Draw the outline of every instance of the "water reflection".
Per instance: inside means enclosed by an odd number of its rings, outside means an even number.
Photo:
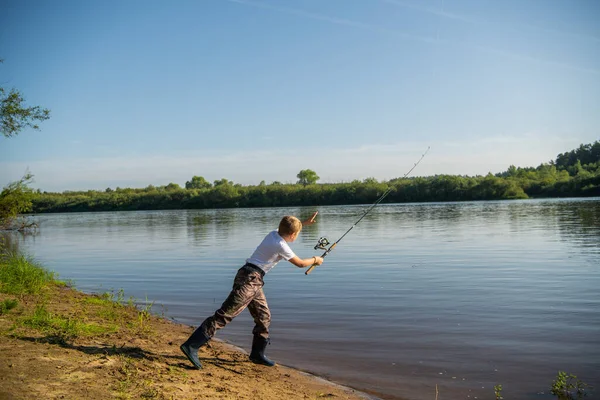
[[[190,244],[196,246],[200,246],[209,245],[208,241],[212,231],[214,231],[215,225],[214,217],[206,212],[200,211],[196,213],[192,212],[186,212],[186,217],[187,236],[192,240],[189,240]]]
[[[25,234],[18,232],[6,232],[0,231],[0,248],[6,252],[11,253],[18,253],[20,249],[20,242]],[[38,233],[28,233],[28,235],[34,235]]]
[[[557,202],[557,226],[563,239],[571,243],[585,251],[596,255],[600,253],[600,202],[588,201],[581,201],[575,202],[571,201]]]

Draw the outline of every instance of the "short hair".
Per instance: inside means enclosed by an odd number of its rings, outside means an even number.
[[[284,216],[280,222],[278,232],[281,236],[286,235],[290,235],[294,233],[300,232],[302,228],[302,224],[300,220],[293,216]]]

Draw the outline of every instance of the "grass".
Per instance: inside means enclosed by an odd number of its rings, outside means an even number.
[[[145,306],[138,310],[137,323],[138,323],[137,327],[141,332],[149,330],[149,321],[151,317],[150,311],[154,304],[154,302],[148,302],[148,299],[146,298]]]
[[[31,328],[46,334],[59,338],[63,341],[67,341],[82,336],[96,336],[117,331],[117,327],[113,325],[105,326],[92,323],[86,323],[77,319],[65,317],[54,313],[49,312],[44,304],[38,304],[32,314],[22,317],[18,322],[19,325]]]
[[[137,392],[138,396],[135,398],[148,399],[165,398],[155,387],[156,382],[151,379],[142,379],[138,366],[139,362],[125,355],[119,355],[119,367],[117,371],[119,374],[119,378],[115,386],[116,395],[115,398],[122,400],[132,399],[130,392]]]
[[[124,301],[124,293],[122,289],[115,294],[114,291],[104,293],[100,295],[86,297],[83,301],[84,305],[90,305],[95,307],[93,313],[100,318],[106,321],[117,323],[122,326],[125,325],[139,333],[151,334],[150,321],[152,316],[151,312],[154,302],[149,302],[147,298],[143,305],[137,305],[134,298],[130,297],[126,304]]]
[[[0,303],[0,315],[6,314],[7,313],[18,305],[18,301],[14,299],[6,299],[1,302]]]
[[[138,371],[135,365],[133,360],[123,355],[119,355],[120,362],[120,366],[118,371],[121,375],[116,388],[117,394],[117,398],[125,400],[130,398],[128,393],[132,385],[134,385],[137,380]]]
[[[18,296],[30,296],[36,304],[34,310],[19,317],[12,330],[22,327],[29,328],[66,340],[81,336],[93,336],[114,331],[115,327],[110,326],[106,327],[91,323],[86,323],[76,318],[67,317],[48,311],[43,294],[43,290],[53,285],[61,287],[64,283],[56,280],[54,273],[47,270],[32,259],[16,252],[7,250],[3,246],[0,250],[0,293]],[[0,315],[4,314],[17,307],[19,301],[9,298],[0,302]]]
[[[25,329],[32,329],[47,335],[55,337],[63,341],[67,341],[80,337],[88,337],[99,336],[116,332],[122,329],[130,329],[138,333],[150,334],[150,311],[154,303],[146,301],[144,307],[136,307],[134,298],[130,298],[126,303],[123,288],[116,292],[109,292],[97,296],[91,295],[83,298],[76,312],[65,316],[61,312],[50,310],[52,291],[67,285],[63,282],[55,279],[56,274],[47,270],[31,258],[14,251],[9,250],[0,243],[0,293],[27,300],[30,305],[33,301],[33,307],[20,308],[12,330],[14,334]],[[6,314],[19,306],[19,300],[7,298],[0,301],[0,315]]]
[[[112,302],[111,300],[108,300],[102,297],[87,297],[82,301],[87,304],[102,306],[110,306]]]
[[[23,255],[0,249],[0,292],[3,293],[16,295],[33,294],[39,294],[43,288],[47,286],[50,282],[55,282],[55,274],[45,269],[31,259]]]

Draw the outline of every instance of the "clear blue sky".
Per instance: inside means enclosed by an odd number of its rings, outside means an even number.
[[[19,179],[28,168],[35,176],[34,187],[51,191],[163,185],[172,182],[182,185],[196,174],[212,181],[223,177],[243,184],[278,181],[295,183],[298,170],[313,168],[325,183],[373,177],[383,181],[403,175],[429,146],[431,150],[414,175],[451,174],[472,175],[501,172],[510,165],[535,166],[555,158],[557,154],[600,139],[600,1],[592,0],[324,0],[66,1],[0,0],[0,85],[20,89],[30,104],[51,108],[51,119],[41,124],[41,131],[26,130],[13,139],[0,138],[0,185]]]

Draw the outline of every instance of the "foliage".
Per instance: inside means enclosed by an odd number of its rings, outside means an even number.
[[[600,166],[600,141],[596,141],[592,144],[582,144],[576,149],[558,155],[555,162],[556,167],[560,170],[567,170],[572,177],[584,170],[591,172],[597,171]]]
[[[498,400],[502,400],[503,398],[501,394],[502,390],[502,385],[497,385],[495,386],[494,387],[495,399]]]
[[[41,121],[49,119],[51,112],[47,109],[43,109],[38,106],[28,107],[24,104],[24,99],[20,92],[13,88],[7,92],[4,88],[0,87],[0,132],[6,137],[11,137],[16,135],[25,128],[28,127],[35,129],[40,129],[35,121]]]
[[[298,181],[297,183],[305,186],[315,184],[320,178],[316,173],[315,171],[308,169],[304,169],[306,170],[301,170],[297,175]]]
[[[185,187],[187,189],[207,189],[211,187],[212,185],[211,183],[207,181],[204,177],[200,176],[193,176],[191,180],[186,182]]]
[[[172,209],[194,209],[213,208],[311,206],[349,204],[370,204],[390,188],[390,194],[385,198],[384,203],[447,201],[466,201],[586,196],[600,196],[600,168],[594,169],[587,163],[576,175],[571,176],[567,170],[558,168],[554,162],[534,167],[523,168],[511,166],[505,171],[496,175],[476,176],[437,175],[428,177],[398,178],[380,182],[373,178],[341,183],[307,184],[285,184],[275,181],[268,185],[263,181],[257,185],[239,185],[225,178],[216,180],[212,186],[203,177],[192,177],[184,189],[172,183],[166,186],[150,186],[140,189],[124,188],[108,189],[104,191],[88,191],[53,193],[40,193],[33,201],[33,212],[62,212]],[[577,162],[565,168],[579,168]],[[191,182],[202,183],[199,188]],[[600,165],[600,159],[594,163]]]
[[[15,88],[8,90],[0,86],[0,132],[6,137],[11,137],[16,135],[27,127],[38,129],[37,121],[43,121],[49,119],[50,115],[50,111],[39,106],[26,106],[23,95]]]
[[[227,179],[225,178],[223,178],[219,180],[215,180],[213,184],[214,184],[215,187],[222,185],[234,185],[234,182]]]
[[[552,384],[551,393],[560,400],[572,400],[577,399],[579,400],[586,396],[586,390],[590,386],[580,380],[574,375],[560,370]]]
[[[30,211],[32,208],[32,203],[37,194],[35,191],[28,186],[32,181],[33,176],[28,173],[18,181],[9,183],[0,193],[0,229],[7,229],[15,225],[14,222],[18,215]]]
[[[5,137],[9,138],[17,135],[24,129],[28,127],[35,129],[40,129],[36,121],[43,121],[49,119],[50,115],[50,111],[37,106],[27,106],[21,93],[15,88],[8,90],[0,86],[0,131]],[[20,224],[17,223],[17,216],[21,213],[27,212],[31,209],[34,193],[27,185],[32,180],[32,175],[26,172],[25,176],[18,181],[10,183],[6,186],[0,194],[0,230],[5,229],[16,229],[25,230],[33,225],[24,221]],[[0,64],[4,60],[0,60]]]

